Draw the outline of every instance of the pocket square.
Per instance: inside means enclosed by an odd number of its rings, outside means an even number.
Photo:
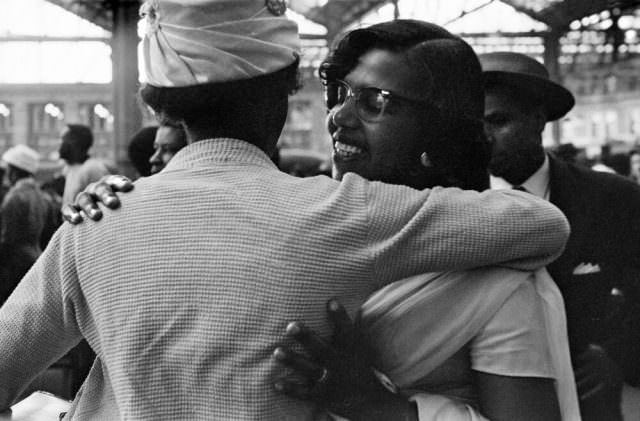
[[[573,275],[583,275],[597,273],[601,271],[601,267],[597,264],[587,263],[581,263],[575,267],[573,271]]]

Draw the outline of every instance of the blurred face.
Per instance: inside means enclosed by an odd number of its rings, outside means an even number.
[[[354,172],[368,179],[403,184],[412,165],[419,165],[419,159],[426,136],[423,127],[425,113],[419,102],[424,102],[427,96],[419,75],[411,68],[404,55],[380,49],[372,49],[361,56],[358,64],[344,79],[346,85],[342,85],[341,100],[329,110],[327,125],[333,144],[333,177],[340,180],[346,172]],[[360,104],[355,100],[360,92]],[[364,88],[378,88],[365,92]],[[350,90],[355,96],[346,94]],[[375,94],[383,89],[384,93]],[[380,107],[385,108],[379,114]]]
[[[66,161],[73,161],[73,148],[72,143],[69,138],[69,128],[65,127],[61,134],[61,143],[59,147],[59,157]]]
[[[631,156],[630,160],[631,174],[634,179],[640,182],[640,154],[636,153]]]
[[[493,87],[488,89],[485,95],[485,111],[484,124],[486,135],[492,146],[492,154],[489,168],[492,175],[504,178],[513,184],[520,184],[525,181],[543,164],[544,156],[541,134],[546,121],[543,111],[538,107],[526,109],[512,91],[498,87]]]
[[[185,146],[180,129],[168,126],[160,126],[157,131],[154,142],[155,151],[149,160],[151,167],[151,174],[154,174],[162,170],[166,165],[180,149]]]

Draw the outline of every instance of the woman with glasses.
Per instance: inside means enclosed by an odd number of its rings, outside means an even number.
[[[528,274],[494,268],[463,272],[427,274],[394,283],[377,292],[362,307],[357,324],[359,331],[351,331],[349,322],[338,323],[337,346],[329,346],[300,324],[291,324],[287,330],[315,357],[310,359],[289,349],[279,348],[274,357],[295,371],[276,380],[276,388],[291,395],[324,403],[331,412],[352,419],[404,420],[405,415],[390,396],[403,396],[416,399],[421,419],[481,419],[483,415],[492,420],[526,420],[579,419],[566,338],[563,303],[559,291],[545,272]],[[482,190],[488,187],[487,164],[490,151],[482,130],[484,96],[481,70],[473,51],[465,42],[433,24],[399,20],[352,31],[343,37],[321,66],[320,74],[326,90],[328,113],[327,124],[333,143],[333,176],[339,179],[350,171],[370,179],[405,185],[419,189],[443,186]],[[385,393],[372,379],[369,365],[394,394]],[[337,302],[332,302],[328,313],[347,321]]]
[[[426,274],[397,282],[376,293],[363,307],[358,322],[358,341],[346,340],[348,346],[328,347],[299,323],[290,326],[289,333],[311,351],[312,359],[285,348],[276,349],[275,359],[293,369],[274,380],[276,389],[302,399],[312,399],[333,413],[354,420],[409,420],[414,415],[403,402],[410,398],[416,400],[419,419],[482,419],[481,413],[491,419],[527,419],[550,420],[569,417],[570,399],[556,394],[567,382],[573,384],[563,323],[563,310],[560,295],[543,272],[536,274],[497,268],[487,268],[464,272]],[[419,189],[441,186],[480,190],[488,187],[487,163],[490,152],[482,130],[484,96],[481,69],[473,51],[465,42],[440,27],[423,22],[400,20],[353,31],[343,38],[322,65],[319,73],[325,85],[328,110],[327,123],[333,144],[333,177],[339,179],[351,171],[371,180],[404,185]],[[559,349],[552,349],[553,331],[560,333]],[[339,324],[339,338],[344,338],[346,324]]]

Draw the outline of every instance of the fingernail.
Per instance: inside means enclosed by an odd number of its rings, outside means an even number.
[[[328,304],[328,306],[329,310],[334,312],[339,310],[339,303],[335,300],[331,299]]]
[[[274,351],[273,355],[276,359],[280,360],[284,360],[286,357],[285,352],[280,348],[276,348]]]
[[[288,324],[286,328],[286,332],[291,335],[296,335],[300,333],[300,329],[299,325],[295,322],[292,322]]]
[[[89,215],[92,219],[96,217],[98,215],[98,211],[95,209],[90,209],[89,211]]]
[[[104,200],[105,205],[110,206],[114,204],[115,204],[116,200],[115,198],[111,197],[106,197]]]

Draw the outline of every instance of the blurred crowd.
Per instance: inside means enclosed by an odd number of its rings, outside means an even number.
[[[640,146],[624,147],[625,151],[621,151],[611,152],[611,146],[605,143],[601,148],[600,153],[595,157],[589,158],[584,148],[577,148],[571,143],[562,143],[564,144],[549,148],[549,151],[565,161],[570,163],[580,165],[598,171],[613,173],[640,183]]]

